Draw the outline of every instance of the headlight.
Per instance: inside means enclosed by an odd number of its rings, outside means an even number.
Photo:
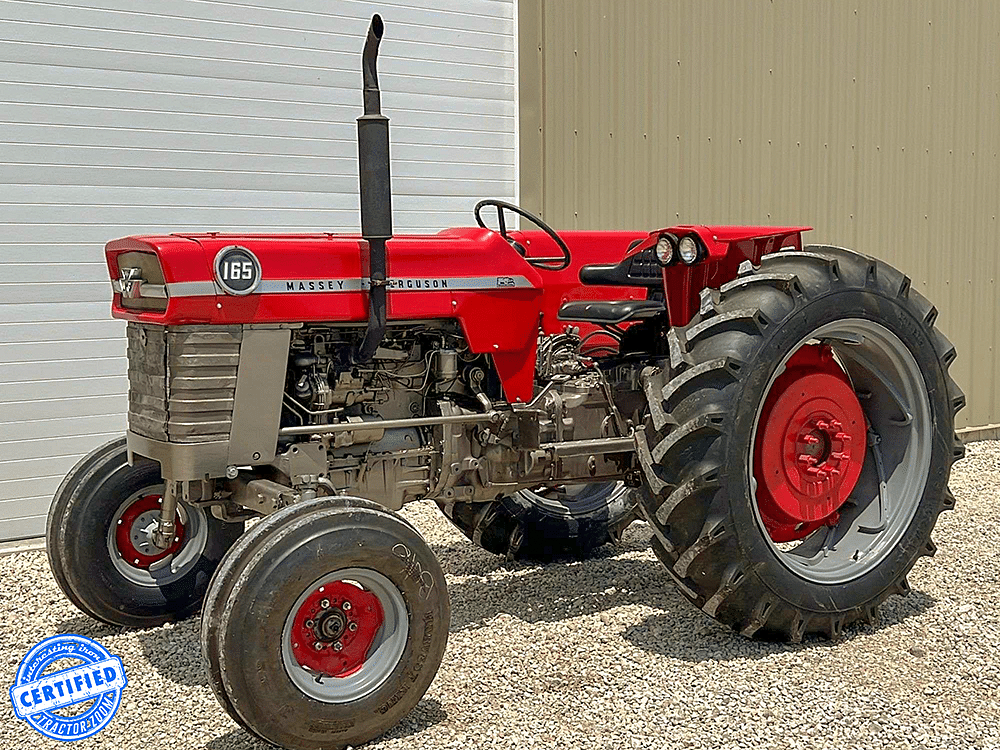
[[[677,241],[675,236],[666,234],[660,236],[655,247],[655,253],[657,260],[661,266],[666,266],[674,261]]]
[[[681,239],[679,243],[678,252],[680,258],[686,265],[691,265],[699,260],[701,253],[701,248],[696,238],[689,235]]]

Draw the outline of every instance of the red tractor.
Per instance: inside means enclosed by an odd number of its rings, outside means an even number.
[[[440,665],[449,627],[449,603],[441,567],[417,530],[395,512],[410,500],[429,499],[476,545],[514,559],[586,552],[615,539],[636,516],[650,524],[653,549],[684,596],[709,615],[743,635],[796,641],[815,633],[835,638],[848,624],[869,620],[888,595],[907,593],[906,576],[918,557],[934,553],[931,533],[940,512],[954,506],[947,484],[952,463],[964,454],[952,423],[965,398],[948,374],[955,350],[935,327],[936,310],[899,271],[878,260],[836,247],[801,245],[802,227],[671,226],[650,232],[557,232],[535,215],[497,200],[476,206],[477,226],[420,236],[392,234],[388,121],[381,113],[375,61],[384,26],[374,17],[363,54],[364,115],[358,120],[362,233],[297,235],[178,234],[117,239],[105,248],[114,288],[113,315],[128,321],[128,435],[93,451],[70,472],[55,495],[48,523],[48,552],[54,576],[71,602],[100,621],[144,628],[202,610],[202,648],[211,686],[232,719],[268,742],[296,749],[360,744],[390,728],[416,705]],[[496,209],[499,232],[486,227],[483,209]],[[510,211],[537,230],[511,229]]]

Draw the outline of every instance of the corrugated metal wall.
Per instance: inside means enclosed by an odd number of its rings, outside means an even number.
[[[835,243],[881,257],[904,270],[941,311],[939,324],[958,347],[959,357],[952,370],[969,397],[960,425],[1000,423],[1000,300],[997,293],[1000,192],[1000,4],[990,0],[834,0],[802,2],[798,0],[574,0],[520,0],[521,201],[561,228],[650,228],[671,223],[800,223],[815,226],[806,241]]]
[[[0,1],[0,540],[40,533],[53,489],[80,455],[123,431],[126,388],[123,325],[109,319],[110,288],[101,247],[109,239],[133,233],[198,229],[356,230],[358,224],[356,118],[361,110],[360,50],[372,11],[381,11],[387,25],[380,63],[384,110],[392,120],[395,224],[398,230],[427,231],[472,222],[472,207],[481,196],[516,198],[516,50],[514,0],[446,0],[382,1],[242,0],[238,2],[98,0]]]

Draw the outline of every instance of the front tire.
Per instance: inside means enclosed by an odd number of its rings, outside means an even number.
[[[243,537],[219,567],[206,598],[202,622],[202,648],[210,684],[231,717],[256,736],[282,747],[307,750],[360,744],[385,732],[409,713],[428,688],[440,665],[447,639],[450,611],[443,572],[429,547],[412,526],[398,516],[368,501],[332,496],[294,505],[262,519]]]
[[[149,627],[189,616],[199,608],[210,579],[225,552],[242,532],[243,524],[219,521],[203,508],[179,503],[176,520],[178,534],[173,546],[162,551],[150,545],[147,530],[159,515],[159,500],[164,489],[158,463],[140,458],[130,467],[124,437],[97,448],[72,469],[57,489],[48,515],[46,535],[48,557],[53,576],[65,595],[83,612],[96,619],[116,626]]]
[[[936,312],[900,272],[883,263],[839,248],[813,246],[805,251],[765,255],[759,270],[745,263],[738,278],[716,291],[703,292],[701,310],[686,327],[670,332],[670,367],[646,375],[649,417],[637,443],[646,481],[639,508],[655,532],[651,545],[683,594],[706,613],[744,635],[797,641],[809,633],[837,637],[845,626],[860,620],[872,621],[877,606],[892,593],[908,593],[906,575],[920,556],[934,554],[931,531],[940,512],[955,506],[947,485],[951,464],[964,453],[953,427],[954,415],[966,401],[947,371],[956,353],[934,326]]]

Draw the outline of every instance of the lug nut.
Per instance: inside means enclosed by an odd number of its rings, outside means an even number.
[[[348,611],[350,610],[352,605],[349,601],[344,601],[342,605],[341,606],[344,611]]]
[[[323,649],[323,645],[321,642],[316,642],[314,645],[314,649],[318,651]]]
[[[303,625],[307,628],[312,628],[314,625],[314,621],[311,619],[307,619]]]
[[[330,607],[330,603],[329,599],[324,599],[320,601],[320,606],[322,609],[326,609]]]
[[[356,622],[352,622],[348,624],[348,629],[353,632],[357,630],[358,627]]]
[[[341,643],[339,641],[335,643],[334,644],[334,650],[339,652],[340,651],[341,651],[343,647]]]

